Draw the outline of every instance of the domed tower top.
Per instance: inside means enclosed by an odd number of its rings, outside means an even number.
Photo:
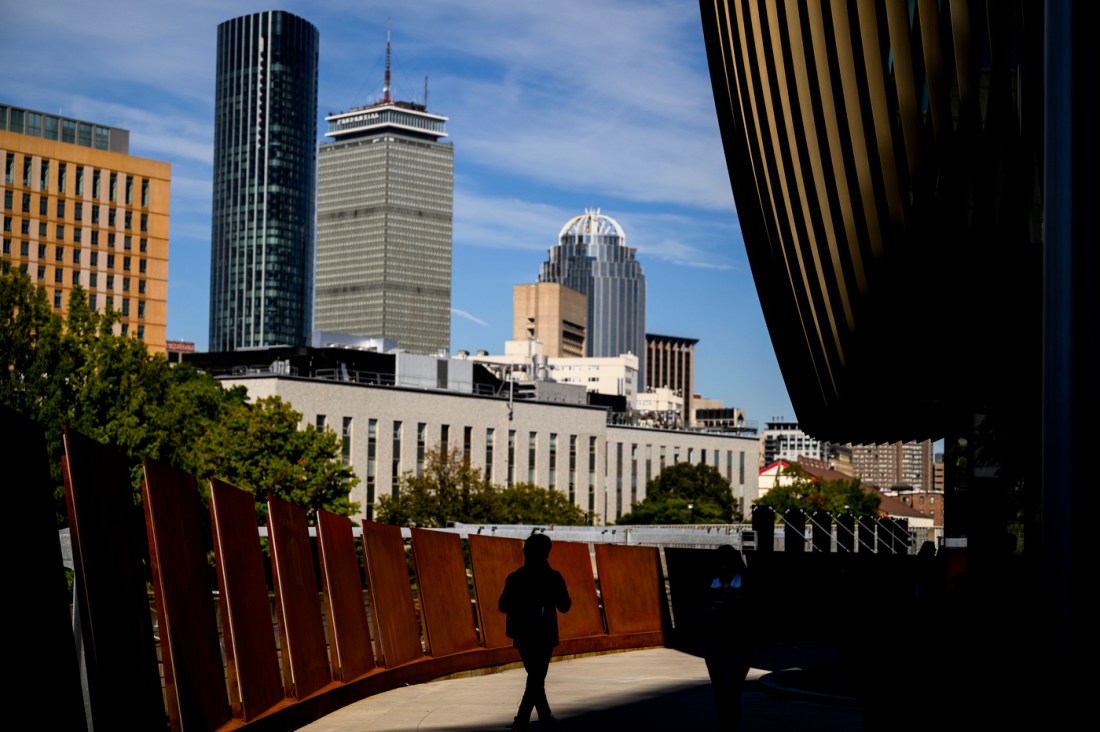
[[[584,214],[572,218],[565,224],[559,233],[558,240],[562,241],[567,236],[574,236],[578,237],[600,235],[617,237],[619,245],[625,245],[626,237],[622,228],[616,220],[609,216],[602,214],[599,209],[586,209]]]

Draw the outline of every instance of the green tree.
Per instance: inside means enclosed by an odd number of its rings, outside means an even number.
[[[394,496],[380,496],[378,500],[379,521],[393,525],[441,528],[454,521],[476,523],[493,521],[494,488],[479,469],[469,464],[458,449],[444,454],[438,449],[426,450],[424,467],[419,476],[409,471],[400,476],[398,494]]]
[[[564,494],[525,483],[502,489],[490,483],[479,469],[469,464],[458,449],[445,454],[435,449],[426,451],[424,468],[419,476],[410,471],[400,476],[398,496],[380,496],[378,504],[380,521],[394,525],[433,528],[446,527],[450,522],[507,524],[534,523],[564,525],[580,525],[585,523],[585,515],[580,509],[572,505]]]
[[[881,498],[878,494],[864,489],[857,477],[851,480],[842,479],[822,480],[809,474],[795,462],[781,470],[779,483],[753,504],[770,507],[776,512],[777,520],[789,509],[801,509],[808,513],[824,510],[836,515],[847,513],[864,516],[877,516]]]
[[[571,526],[583,525],[587,523],[587,516],[579,507],[570,502],[567,495],[559,491],[546,489],[530,483],[521,483],[508,487],[499,489],[496,496],[493,522],[505,524],[541,524]]]
[[[186,365],[170,367],[163,355],[150,355],[144,342],[114,333],[120,315],[109,307],[101,313],[89,309],[85,292],[78,286],[72,289],[64,321],[25,273],[0,261],[0,397],[0,401],[43,425],[50,453],[59,527],[67,522],[60,467],[63,427],[68,426],[119,450],[130,459],[135,500],[139,500],[143,457],[152,457],[202,478],[215,476],[256,493],[260,502],[273,492],[313,511],[320,507],[345,515],[355,512],[347,494],[358,480],[340,459],[337,436],[297,429],[301,417],[285,405],[248,407],[244,387],[226,390],[213,378]]]
[[[646,485],[646,498],[635,505],[632,511],[617,520],[617,524],[644,524],[732,523],[740,520],[740,513],[735,505],[730,484],[716,468],[703,464],[692,464],[684,462],[667,467]]]
[[[342,515],[353,515],[359,505],[350,501],[349,492],[359,481],[348,465],[342,461],[340,440],[332,430],[319,431],[310,424],[300,430],[302,415],[279,397],[273,396],[230,407],[196,443],[189,453],[195,464],[192,471],[201,483],[212,477],[255,494],[259,519],[266,515],[266,501],[272,495],[305,508],[312,522],[318,508]]]

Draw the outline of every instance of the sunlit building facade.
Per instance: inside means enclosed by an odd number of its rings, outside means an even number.
[[[384,97],[379,103],[326,117],[328,141],[319,147],[315,323],[316,329],[396,341],[399,349],[415,353],[433,354],[449,352],[450,342],[454,152],[445,132],[446,117],[428,112],[424,104],[390,100],[388,82]]]
[[[27,273],[45,291],[56,312],[66,315],[70,291],[78,285],[87,293],[89,305],[100,312],[110,306],[121,316],[116,331],[144,341],[152,353],[164,353],[166,344],[170,164],[129,155],[129,134],[127,130],[0,104],[0,161],[3,165],[2,258]]]
[[[636,249],[626,246],[626,236],[618,222],[597,210],[590,210],[569,220],[559,233],[559,244],[549,250],[549,259],[541,265],[538,281],[561,283],[584,294],[587,299],[586,355],[592,357],[611,357],[627,354],[637,355],[639,362],[639,382],[644,381],[646,348],[645,327],[645,280],[641,265],[635,258]],[[644,388],[644,383],[638,383],[638,389]]]

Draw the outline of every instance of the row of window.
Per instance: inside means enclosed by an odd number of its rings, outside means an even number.
[[[73,220],[79,223],[84,221],[83,202],[75,201],[73,208]],[[108,208],[107,224],[108,228],[117,228],[117,208]],[[56,203],[56,218],[64,219],[66,215],[66,200],[58,199]],[[101,224],[100,207],[94,204],[91,208],[91,224],[95,226]],[[123,228],[130,231],[133,227],[133,215],[131,211],[123,210]],[[43,217],[48,216],[48,199],[44,196],[40,198],[39,215]],[[12,191],[5,191],[4,211],[13,211]],[[140,216],[140,229],[143,233],[148,231],[149,215],[143,212]],[[23,194],[22,213],[31,213],[30,194]],[[29,231],[31,219],[25,217],[21,220],[23,228]],[[5,226],[10,227],[13,220],[12,216],[5,215]],[[45,235],[47,222],[39,222],[40,231]],[[63,224],[58,224],[58,231],[63,231]]]
[[[50,168],[53,161],[41,158],[38,168],[38,190],[45,193],[50,190],[51,171],[56,170],[55,189],[58,194],[68,194],[69,182],[69,163],[58,161],[56,169]],[[107,200],[112,203],[119,202],[119,182],[121,177],[123,184],[123,200],[127,206],[133,206],[136,180],[133,175],[108,172],[107,181]],[[22,160],[22,187],[31,189],[35,171],[32,156],[23,155]],[[8,152],[5,158],[4,181],[6,185],[15,185],[17,165],[15,153]],[[85,196],[85,171],[91,166],[72,164],[75,172],[74,191],[76,196]],[[91,198],[97,200],[102,199],[102,190],[103,170],[91,168]],[[140,206],[148,209],[150,192],[150,179],[140,178]]]

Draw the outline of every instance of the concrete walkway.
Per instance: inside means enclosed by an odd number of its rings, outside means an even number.
[[[547,677],[547,694],[562,732],[587,732],[593,730],[712,730],[716,729],[712,694],[702,658],[666,647],[554,661]],[[518,666],[486,674],[428,682],[389,691],[355,703],[301,729],[311,732],[360,732],[463,731],[505,730],[511,721],[523,691],[526,673]],[[862,729],[862,712],[852,699],[789,688],[775,682],[785,677],[771,672],[829,662],[818,649],[771,649],[756,653],[744,694],[743,732],[854,732]],[[532,730],[540,730],[536,713],[532,720]]]

